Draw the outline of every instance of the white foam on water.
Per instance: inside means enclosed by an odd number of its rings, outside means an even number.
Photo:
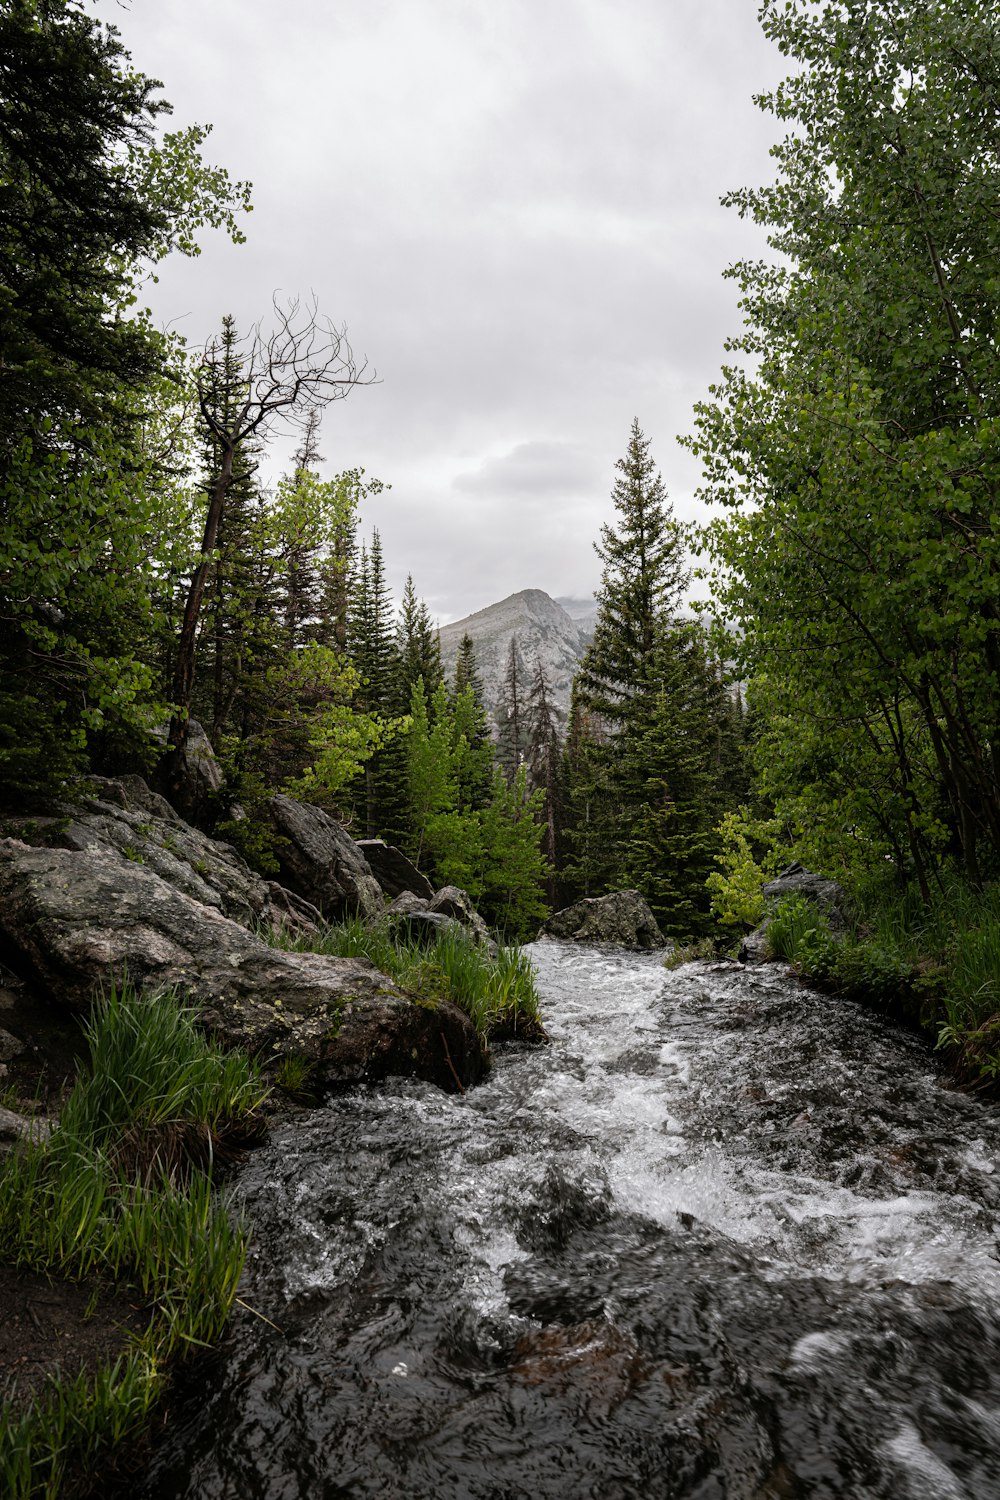
[[[832,1330],[819,1330],[802,1336],[793,1347],[789,1356],[789,1367],[796,1370],[807,1371],[820,1369],[832,1358],[838,1358],[849,1353],[852,1342],[851,1336]]]
[[[983,1497],[973,1497],[948,1468],[923,1441],[917,1429],[910,1423],[904,1421],[898,1434],[884,1445],[884,1452],[904,1471],[908,1484],[908,1492],[912,1500],[983,1500]]]

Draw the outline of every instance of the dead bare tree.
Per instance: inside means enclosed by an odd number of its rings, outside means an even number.
[[[247,439],[285,427],[315,432],[316,408],[344,397],[357,385],[374,383],[375,375],[366,375],[366,363],[357,365],[345,331],[319,316],[315,301],[303,308],[296,298],[285,307],[274,301],[275,327],[265,336],[259,323],[244,342],[242,353],[242,395],[233,409],[220,399],[221,364],[219,339],[208,343],[196,374],[197,401],[202,420],[217,445],[220,463],[207,493],[208,504],[200,560],[189,586],[179,638],[173,684],[173,715],[168,733],[171,757],[170,781],[182,779],[195,672],[198,623],[208,574],[239,445]]]

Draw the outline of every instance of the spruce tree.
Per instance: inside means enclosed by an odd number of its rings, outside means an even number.
[[[674,519],[661,477],[653,462],[648,441],[634,419],[625,457],[617,461],[612,497],[618,516],[617,528],[605,524],[595,549],[603,564],[602,581],[596,595],[598,610],[593,641],[585,654],[579,674],[580,694],[587,707],[599,714],[613,728],[628,718],[630,699],[652,678],[660,623],[673,615],[687,581],[680,527]]]
[[[386,581],[380,535],[373,529],[370,550],[363,545],[352,591],[352,606],[348,621],[348,642],[350,659],[361,679],[357,697],[358,705],[368,712],[392,716],[397,706],[398,657],[392,597]],[[391,771],[382,754],[378,753],[369,760],[363,773],[363,786],[356,787],[355,810],[367,837],[377,837],[385,821],[391,821],[390,807],[398,795]]]
[[[516,635],[510,639],[507,661],[497,711],[497,738],[499,761],[508,781],[512,783],[525,759],[528,735],[528,690]]]
[[[426,603],[416,596],[412,575],[408,575],[404,589],[397,632],[398,695],[402,705],[408,709],[412,689],[418,679],[422,679],[428,692],[432,695],[444,678],[438,632],[434,627]]]
[[[237,444],[232,458],[232,474],[219,519],[214,558],[207,581],[199,635],[198,658],[202,669],[195,681],[193,711],[206,721],[214,748],[219,751],[234,710],[251,679],[265,668],[262,659],[274,644],[270,639],[270,599],[263,603],[260,593],[273,585],[273,566],[268,558],[263,503],[256,476],[261,450],[260,443],[249,437]],[[248,392],[235,318],[224,315],[220,335],[206,362],[211,399],[211,414],[218,427],[229,431]],[[203,445],[202,487],[209,494],[221,471],[223,456],[215,429],[206,427]]]
[[[546,885],[550,906],[556,901],[557,826],[560,800],[559,771],[560,749],[558,727],[549,681],[540,657],[536,655],[534,670],[529,691],[526,760],[530,788],[541,793],[542,846],[549,868]]]

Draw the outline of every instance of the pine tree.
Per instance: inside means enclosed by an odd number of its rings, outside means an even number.
[[[404,589],[397,632],[398,693],[401,704],[408,707],[412,690],[418,679],[422,679],[428,692],[432,694],[444,679],[438,631],[434,628],[426,603],[416,597],[412,575],[408,575]]]
[[[541,815],[544,832],[542,845],[549,868],[547,880],[547,893],[550,905],[554,905],[556,900],[557,825],[560,799],[559,782],[559,734],[550,685],[540,656],[536,656],[529,696],[526,759],[530,787],[542,794]]]
[[[683,566],[683,540],[650,453],[650,444],[634,419],[625,458],[618,460],[612,499],[619,514],[618,529],[605,524],[595,549],[603,564],[602,582],[596,594],[598,610],[593,641],[585,654],[579,674],[581,696],[587,707],[596,712],[613,728],[628,718],[630,699],[651,680],[660,623],[672,616],[688,579]]]
[[[528,706],[524,667],[521,658],[516,635],[510,639],[507,661],[497,711],[497,739],[500,764],[509,782],[513,782],[525,757],[528,732]]]

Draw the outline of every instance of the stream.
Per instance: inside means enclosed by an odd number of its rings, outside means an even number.
[[[499,1049],[491,1081],[461,1097],[404,1080],[353,1092],[279,1123],[234,1184],[254,1238],[236,1316],[220,1348],[197,1362],[172,1403],[169,1424],[127,1494],[149,1500],[362,1500],[933,1500],[996,1500],[1000,1495],[1000,1112],[940,1083],[928,1048],[853,1005],[806,992],[773,966],[746,971],[731,963],[696,963],[667,973],[656,958],[552,943],[532,946],[551,1046]]]

